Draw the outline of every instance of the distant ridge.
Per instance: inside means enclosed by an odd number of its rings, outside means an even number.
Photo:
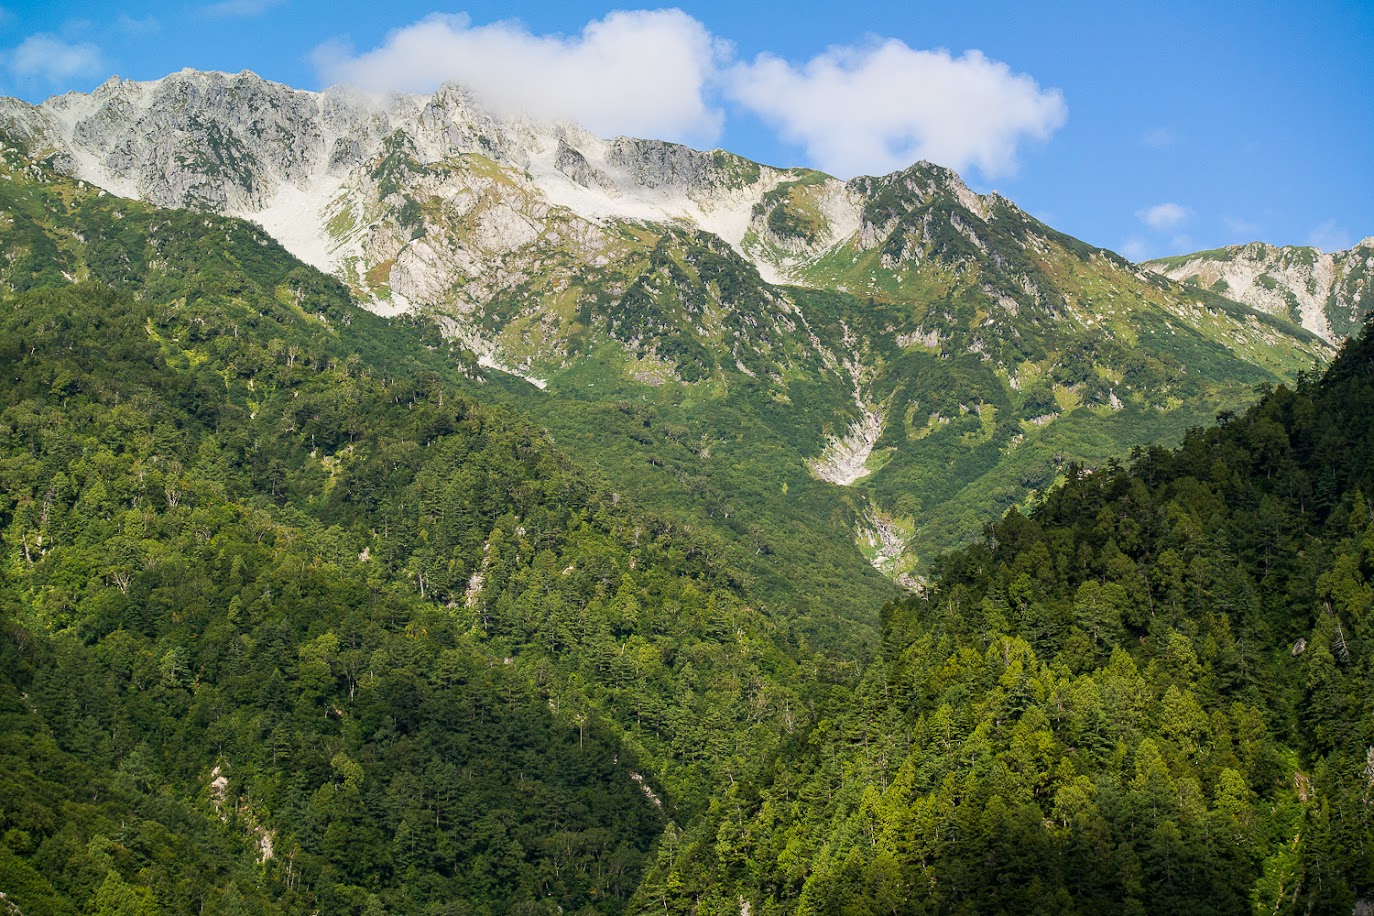
[[[1374,307],[1374,289],[1369,282],[1374,273],[1374,237],[1367,238],[1346,250],[1327,253],[1309,246],[1275,246],[1259,242],[1149,261],[1144,266],[1174,280],[1212,290],[1260,310],[1299,322],[1307,329],[1333,342],[1357,332],[1363,319]]]

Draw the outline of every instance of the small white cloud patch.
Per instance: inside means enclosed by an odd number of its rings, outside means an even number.
[[[314,61],[323,81],[346,83],[367,89],[427,92],[448,81],[459,82],[496,110],[542,117],[576,119],[594,132],[709,141],[718,135],[723,115],[707,101],[706,92],[717,71],[723,48],[698,21],[678,10],[614,12],[585,26],[579,36],[534,35],[516,21],[473,26],[466,15],[434,15],[392,33],[380,47],[358,55],[345,45],[326,45],[315,50]]]
[[[1189,219],[1192,214],[1191,209],[1177,203],[1167,202],[1137,211],[1138,218],[1153,230],[1163,231],[1177,227]]]
[[[547,118],[572,118],[601,135],[625,134],[693,142],[714,141],[723,124],[722,95],[775,127],[787,139],[804,147],[810,164],[841,176],[886,173],[925,158],[959,170],[975,166],[986,178],[1014,173],[1018,153],[1024,142],[1047,139],[1067,119],[1067,107],[1059,90],[1044,90],[1031,78],[975,50],[956,57],[946,51],[916,51],[898,40],[876,40],[864,46],[832,48],[799,67],[768,53],[747,62],[732,63],[731,46],[680,9],[617,11],[587,24],[577,36],[535,34],[516,21],[474,26],[468,16],[436,14],[391,33],[379,47],[359,53],[342,41],[319,46],[312,56],[323,83],[347,83],[367,90],[429,92],[445,82],[458,82],[495,110]]]
[[[1327,253],[1345,250],[1353,246],[1355,240],[1353,234],[1333,220],[1328,220],[1314,228],[1308,236],[1307,244]]]
[[[1172,147],[1178,143],[1178,136],[1172,128],[1164,126],[1148,129],[1141,139],[1144,144],[1153,148],[1162,149]]]
[[[220,0],[202,8],[202,12],[212,17],[250,17],[259,15],[271,8],[281,4],[284,0]]]
[[[778,128],[784,137],[803,146],[818,167],[841,176],[885,173],[924,158],[959,170],[974,166],[989,178],[1015,172],[1018,148],[1026,140],[1045,140],[1067,120],[1067,106],[1059,90],[1042,90],[1034,80],[975,50],[954,58],[948,51],[915,50],[895,39],[860,47],[834,47],[799,67],[767,53],[728,71],[728,95]]]
[[[49,34],[34,34],[25,39],[21,44],[6,55],[6,63],[13,76],[23,79],[39,79],[52,83],[59,83],[71,79],[99,74],[105,66],[100,48],[91,42],[69,43]]]

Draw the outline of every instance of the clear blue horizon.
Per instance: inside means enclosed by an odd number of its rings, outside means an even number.
[[[1137,260],[1257,240],[1338,249],[1374,234],[1374,125],[1366,88],[1374,84],[1374,7],[1356,2],[1111,5],[1080,2],[942,4],[856,0],[839,7],[809,1],[770,6],[684,1],[676,13],[624,12],[581,4],[471,2],[455,10],[420,2],[314,4],[293,0],[209,0],[200,6],[150,0],[116,7],[83,0],[8,5],[0,10],[0,92],[35,102],[66,91],[89,91],[112,75],[147,81],[184,68],[252,72],[301,89],[320,89],[340,78],[394,88],[421,88],[444,77],[479,83],[519,104],[578,117],[598,132],[641,133],[726,149],[769,164],[813,166],[844,175],[889,170],[922,156],[955,168],[976,191],[998,190],[1055,228]]]

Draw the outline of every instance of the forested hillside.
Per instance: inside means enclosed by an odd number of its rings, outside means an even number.
[[[5,145],[0,203],[0,911],[33,914],[718,913],[1346,913],[1374,898],[1371,607],[1374,603],[1374,338],[1367,329],[1323,376],[1256,390],[1257,405],[1183,439],[1096,470],[1044,454],[1067,478],[1032,511],[989,521],[983,541],[937,561],[925,593],[882,609],[879,657],[863,654],[886,587],[861,561],[828,567],[839,541],[803,524],[825,484],[779,459],[808,416],[761,425],[745,406],[772,397],[767,379],[732,401],[704,388],[630,382],[591,358],[566,379],[610,387],[581,401],[535,403],[525,381],[501,382],[433,323],[383,320],[356,307],[343,284],[299,262],[251,223],[113,198]],[[902,434],[938,447],[883,486],[944,472],[972,486],[1000,450],[996,409],[963,411],[950,399],[948,417]],[[1283,359],[1261,372],[1167,322],[1133,324],[1138,334],[1184,338],[1200,361],[1168,377],[1178,397],[1278,378],[1299,357],[1237,310]],[[843,335],[861,301],[792,289]],[[1166,415],[1147,399],[1120,410],[1100,405],[1058,425],[1056,436],[1103,418]],[[972,352],[951,362],[971,391],[992,372]],[[944,375],[912,374],[922,396],[954,398]],[[920,347],[883,358],[908,369],[938,357]],[[567,458],[600,455],[611,480]],[[763,491],[796,499],[785,513]]]
[[[778,735],[805,723],[809,702],[797,666],[808,658],[692,534],[621,505],[607,486],[568,464],[539,432],[457,394],[456,373],[473,363],[429,330],[393,326],[354,307],[338,283],[298,263],[259,230],[237,220],[158,210],[57,181],[36,169],[1,188],[10,293],[0,304],[0,622],[3,626],[0,888],[23,913],[619,912],[637,885],[645,857],[668,823],[690,820],[717,787],[743,777]]]
[[[1138,452],[1129,468],[1079,469],[1027,517],[1013,510],[972,547],[943,558],[928,594],[892,606],[884,613],[882,654],[853,692],[777,753],[765,785],[736,785],[717,802],[709,822],[683,835],[640,892],[642,912],[737,912],[743,899],[755,913],[1359,913],[1374,899],[1374,718],[1371,713],[1374,636],[1374,516],[1366,494],[1374,493],[1374,330],[1368,326],[1322,377],[1270,391],[1250,410],[1189,434],[1180,449]]]

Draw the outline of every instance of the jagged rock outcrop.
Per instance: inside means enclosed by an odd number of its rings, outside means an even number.
[[[949,171],[923,163],[894,177],[844,182],[812,171],[766,167],[724,151],[701,151],[659,140],[596,137],[574,124],[542,122],[494,114],[462,87],[447,85],[431,95],[365,95],[338,87],[319,93],[296,90],[246,72],[230,74],[185,70],[149,83],[112,78],[90,94],[69,93],[35,106],[11,99],[0,101],[0,126],[32,150],[44,149],[57,167],[115,193],[171,207],[191,207],[258,220],[301,259],[345,276],[366,296],[440,306],[451,305],[435,272],[465,274],[494,267],[481,253],[491,232],[529,244],[528,234],[511,230],[517,222],[543,219],[553,207],[598,229],[618,221],[686,224],[719,235],[770,278],[808,283],[803,264],[848,241],[865,250],[886,243],[895,215],[876,201],[894,181],[927,197],[942,192],[986,219],[990,207]],[[442,231],[448,256],[418,240],[442,227],[432,202],[481,197],[480,184],[498,178],[536,211],[517,205],[505,220],[482,219],[478,236]],[[464,158],[485,161],[496,168],[456,168]]]
[[[1147,262],[1144,266],[1174,280],[1206,288],[1265,312],[1286,317],[1328,340],[1337,341],[1357,331],[1365,315],[1374,309],[1374,288],[1369,281],[1374,275],[1374,237],[1367,238],[1347,250],[1327,253],[1313,247],[1275,246],[1258,242]]]

